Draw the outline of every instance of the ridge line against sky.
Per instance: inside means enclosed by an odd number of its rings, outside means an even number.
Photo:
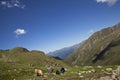
[[[31,50],[35,49],[44,51],[46,53],[66,47],[68,47],[81,42],[86,39],[95,32],[106,27],[112,26],[120,22],[120,15],[119,17],[120,11],[120,1],[118,0],[33,0],[35,1],[29,0],[1,0],[0,3],[0,30],[0,37],[2,37],[1,41],[0,42],[0,49],[8,49],[19,46],[25,47]]]

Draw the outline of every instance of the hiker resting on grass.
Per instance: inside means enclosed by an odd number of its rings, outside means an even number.
[[[61,67],[60,71],[62,72],[60,73],[64,73],[65,72],[65,68]]]
[[[60,75],[60,71],[58,70],[56,70],[56,75]]]
[[[54,70],[50,65],[47,69],[49,73],[52,73]]]

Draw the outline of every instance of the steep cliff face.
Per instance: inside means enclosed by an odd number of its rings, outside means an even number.
[[[73,65],[105,65],[120,64],[120,53],[119,55],[120,51],[120,24],[118,24],[112,27],[106,28],[100,31],[94,33],[89,39],[84,42],[84,44],[83,44],[71,55],[66,59],[66,62]]]

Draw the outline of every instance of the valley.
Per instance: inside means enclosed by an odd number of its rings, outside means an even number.
[[[16,47],[11,49],[5,50],[0,50],[0,80],[120,80],[120,54],[119,56],[120,50],[120,24],[117,24],[117,25],[103,29],[97,32],[96,32],[90,37],[82,43],[81,43],[78,45],[71,47],[63,49],[56,51],[59,56],[52,56],[44,53],[43,51],[33,50],[30,51],[25,48],[21,47]],[[64,67],[65,69],[65,73],[61,73],[57,74],[56,73],[57,70],[59,72],[61,67]],[[43,75],[39,75],[39,76],[35,73],[35,69],[39,69],[41,70]],[[50,74],[49,71],[47,69],[48,66],[53,68],[53,70]],[[62,55],[62,60],[60,56],[60,55]],[[64,53],[65,50],[67,53]],[[72,52],[70,51],[72,48]],[[59,52],[61,53],[63,54],[59,54]]]

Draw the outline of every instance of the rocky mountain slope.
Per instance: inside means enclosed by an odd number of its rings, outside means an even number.
[[[72,65],[115,65],[120,64],[120,22],[119,24],[112,26],[114,27],[109,27],[101,30],[101,31],[96,32],[87,40],[72,54],[68,57],[67,56],[66,62]]]
[[[70,47],[66,47],[59,50],[53,51],[54,52],[49,52],[47,55],[61,58],[62,59],[64,59],[74,52],[82,43],[81,43],[74,45]]]

